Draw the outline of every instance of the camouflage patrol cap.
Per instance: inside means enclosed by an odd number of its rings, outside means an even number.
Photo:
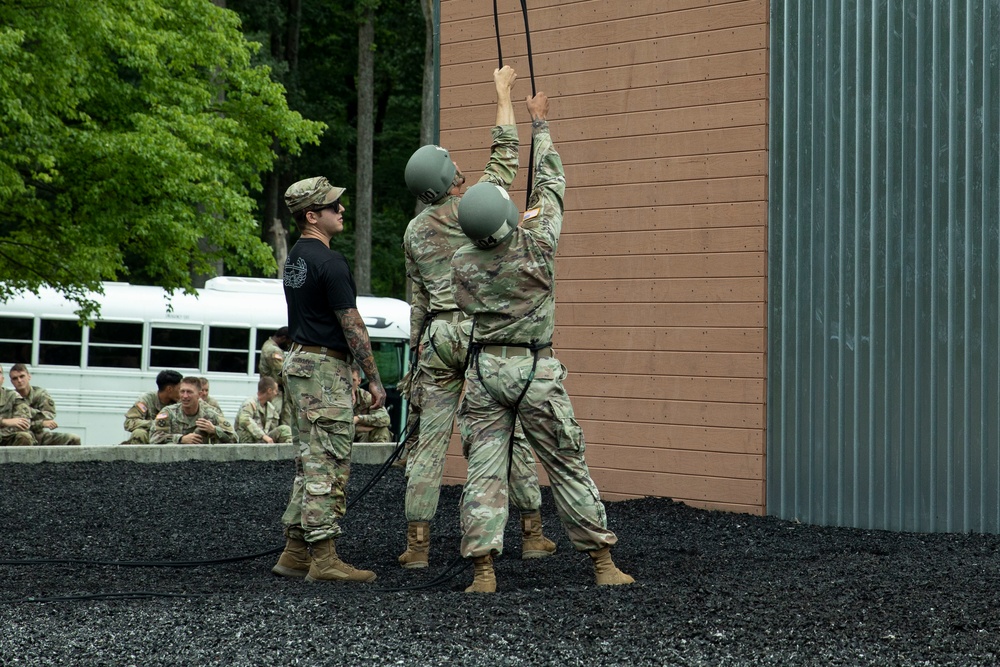
[[[291,185],[285,192],[284,200],[292,214],[312,206],[320,206],[331,204],[341,197],[347,188],[333,187],[325,177],[320,176],[299,181]]]

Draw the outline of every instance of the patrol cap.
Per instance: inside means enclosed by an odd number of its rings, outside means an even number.
[[[505,189],[492,183],[480,182],[469,188],[459,202],[458,211],[459,224],[465,234],[479,247],[485,249],[494,247],[508,237],[518,225],[519,214],[516,206]]]
[[[338,200],[346,190],[346,188],[335,187],[330,184],[326,177],[319,176],[299,181],[291,185],[286,191],[284,197],[285,202],[291,213],[295,213],[308,207],[331,204]]]
[[[405,167],[404,178],[408,188],[412,194],[426,204],[434,203],[450,190],[456,174],[456,167],[447,150],[440,146],[429,144],[421,147],[412,154]]]

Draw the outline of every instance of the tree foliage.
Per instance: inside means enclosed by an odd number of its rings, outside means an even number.
[[[274,78],[285,86],[290,107],[329,126],[319,144],[307,146],[300,156],[285,159],[277,166],[281,191],[296,180],[317,175],[327,176],[333,183],[349,188],[345,196],[347,232],[334,238],[332,245],[353,262],[355,253],[353,197],[356,193],[358,106],[358,24],[374,0],[302,0],[297,63],[293,66],[286,61],[289,16],[287,0],[227,0],[227,6],[240,14],[247,38],[268,45],[255,56],[255,62],[269,66]],[[375,295],[403,297],[405,293],[405,270],[400,246],[402,234],[414,211],[414,199],[405,186],[402,172],[411,153],[419,146],[425,33],[421,4],[415,0],[378,0],[375,24],[374,57],[374,140],[371,283]],[[276,213],[284,216],[293,243],[297,234],[283,206]]]
[[[317,140],[325,126],[289,109],[282,85],[271,78],[268,68],[251,60],[257,46],[243,36],[238,15],[205,0],[12,0],[0,4],[0,163],[0,302],[15,292],[50,284],[80,303],[86,316],[93,311],[83,292],[100,289],[100,281],[119,279],[159,284],[169,289],[190,288],[192,272],[207,273],[220,258],[231,272],[274,274],[274,259],[261,239],[254,195],[261,187],[261,174],[273,167],[275,146],[292,155]]]

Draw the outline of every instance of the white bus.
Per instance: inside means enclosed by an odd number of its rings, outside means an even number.
[[[0,361],[6,374],[13,363],[29,364],[33,385],[47,389],[55,401],[59,430],[80,435],[84,445],[111,445],[125,441],[124,414],[142,393],[156,390],[155,377],[160,370],[173,369],[184,375],[204,376],[210,380],[210,395],[218,401],[228,419],[233,420],[242,402],[257,393],[259,351],[264,341],[288,321],[281,280],[257,278],[219,277],[208,280],[196,296],[177,292],[170,298],[162,288],[105,282],[103,294],[89,295],[102,306],[94,327],[81,326],[74,312],[78,307],[53,290],[43,290],[39,296],[27,293],[0,304]],[[393,298],[358,297],[358,309],[368,329],[377,364],[388,395],[387,406],[393,421],[393,432],[398,436],[403,405],[395,385],[408,366],[409,305]],[[5,377],[5,387],[13,388]]]

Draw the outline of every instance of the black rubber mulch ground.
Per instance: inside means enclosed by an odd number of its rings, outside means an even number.
[[[0,565],[0,664],[11,665],[729,665],[986,665],[1000,662],[1000,536],[902,534],[806,526],[769,518],[701,511],[659,498],[607,504],[609,523],[622,539],[614,559],[639,582],[632,587],[593,587],[589,557],[571,551],[545,491],[545,531],[559,543],[559,554],[541,561],[517,561],[520,539],[514,523],[508,525],[508,553],[497,562],[499,593],[489,596],[463,594],[472,570],[426,590],[385,591],[432,582],[458,554],[457,486],[445,488],[432,539],[432,567],[422,571],[402,571],[394,561],[403,546],[402,474],[395,469],[350,511],[338,549],[348,562],[378,571],[379,580],[369,585],[310,585],[270,575],[276,554],[220,565],[191,568],[75,564]],[[145,464],[113,462],[0,466],[1,559],[194,560],[260,553],[280,547],[279,519],[290,483],[292,462]],[[39,598],[143,592],[184,596],[38,602]],[[355,493],[377,468],[356,465],[350,489]]]

